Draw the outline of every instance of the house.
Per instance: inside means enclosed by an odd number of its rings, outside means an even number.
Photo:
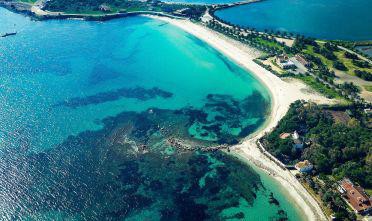
[[[287,69],[296,68],[295,64],[291,61],[290,61],[288,56],[284,54],[282,54],[277,56],[276,57],[276,63],[283,69]]]
[[[354,185],[349,179],[345,178],[339,182],[339,184],[338,189],[341,194],[346,202],[353,208],[356,213],[361,214],[365,214],[371,211],[372,211],[372,202],[371,198],[367,195],[363,188],[357,185]]]
[[[303,65],[308,68],[309,67],[311,66],[311,63],[306,60],[302,55],[298,54],[297,53],[295,57],[297,61]]]
[[[185,16],[190,9],[191,8],[184,8],[177,10],[173,12],[173,14],[181,16]]]
[[[297,131],[294,131],[293,135],[292,133],[292,138],[295,140],[300,138],[300,137]]]
[[[296,164],[295,163],[295,167],[299,172],[304,173],[308,173],[312,171],[313,169],[313,165],[307,160],[303,160],[305,161],[301,161]]]
[[[372,109],[371,108],[367,108],[365,109],[364,110],[365,114],[369,115],[372,114]]]
[[[102,3],[99,7],[99,10],[105,12],[107,12],[111,11],[111,10],[110,6],[103,4]]]
[[[291,133],[282,133],[279,135],[280,139],[285,139],[291,136]]]
[[[280,139],[286,139],[291,137],[293,141],[293,147],[296,149],[303,149],[304,145],[304,143],[302,139],[298,133],[299,132],[295,131],[292,133],[282,133],[279,135]]]
[[[296,149],[303,149],[304,145],[302,140],[298,133],[296,132],[298,131],[294,131],[294,133],[292,135],[293,140],[294,144],[293,142],[293,147]]]

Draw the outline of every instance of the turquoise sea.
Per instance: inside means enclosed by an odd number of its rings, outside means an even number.
[[[28,18],[0,8],[0,33],[18,31],[17,35],[0,39],[0,220],[300,220],[302,215],[274,180],[222,151],[204,152],[202,148],[224,144],[233,144],[250,134],[263,124],[270,109],[270,97],[268,91],[254,77],[206,44],[177,28],[163,22],[143,17],[134,17],[103,22],[91,22],[72,20],[33,21]]]
[[[239,6],[217,11],[215,15],[224,20],[238,25],[255,28],[261,31],[267,30],[284,31],[322,39],[343,40],[372,40],[372,1],[368,0],[313,0],[309,1],[305,0],[266,0],[256,3]]]

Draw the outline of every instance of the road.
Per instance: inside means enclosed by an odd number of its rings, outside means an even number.
[[[356,55],[361,59],[370,63],[371,65],[372,63],[372,61],[365,57],[361,55],[360,54],[353,51],[342,46],[338,46],[340,45],[336,46],[340,49]]]

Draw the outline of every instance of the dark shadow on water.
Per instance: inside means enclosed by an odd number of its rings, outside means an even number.
[[[90,96],[82,97],[75,97],[59,103],[54,106],[56,107],[63,106],[71,108],[77,108],[83,106],[98,104],[121,99],[122,98],[134,98],[143,101],[149,100],[158,97],[162,98],[167,99],[174,95],[170,92],[165,91],[155,87],[150,89],[146,89],[141,87],[137,87],[135,88],[120,88],[115,90],[104,92],[98,93]]]
[[[123,112],[114,117],[109,117],[103,120],[104,127],[98,131],[86,131],[76,136],[71,136],[58,146],[40,153],[30,153],[19,151],[15,148],[1,150],[0,167],[0,190],[2,194],[0,201],[1,205],[9,205],[9,208],[0,208],[0,216],[16,219],[26,215],[35,219],[42,213],[49,211],[60,211],[72,217],[78,216],[88,220],[120,220],[150,209],[158,214],[160,220],[221,220],[220,213],[225,209],[239,206],[239,202],[243,199],[252,206],[258,190],[264,190],[259,175],[253,170],[237,159],[220,151],[208,152],[187,150],[173,146],[167,141],[175,137],[192,146],[210,146],[233,138],[237,140],[246,134],[233,135],[221,130],[221,124],[245,127],[239,123],[240,119],[252,117],[259,117],[263,120],[262,110],[266,107],[258,108],[266,103],[264,99],[255,94],[242,100],[235,99],[230,96],[212,94],[207,96],[205,105],[202,109],[184,108],[176,111],[156,108],[141,113],[131,112]],[[209,133],[216,133],[219,137],[218,141],[210,142],[196,139],[189,134],[188,128],[197,122],[208,125],[203,128]],[[207,119],[213,110],[221,117],[215,120]],[[233,216],[244,220],[244,213],[240,211]],[[251,130],[258,127],[258,124],[242,131]],[[157,93],[171,95],[156,89]],[[90,102],[82,101],[84,105]]]

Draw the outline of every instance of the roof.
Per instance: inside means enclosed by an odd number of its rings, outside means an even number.
[[[303,169],[301,168],[312,166],[312,164],[307,160],[303,160],[305,161],[301,161],[296,164],[295,167],[299,169]]]
[[[110,11],[111,10],[110,6],[103,4],[99,6],[99,10],[106,11]]]
[[[283,54],[279,55],[275,57],[281,61],[279,62],[284,62],[288,60],[289,58],[287,55]]]
[[[300,137],[297,131],[294,131],[292,137],[293,135],[293,139],[299,139]]]
[[[300,62],[300,63],[304,65],[308,65],[309,63],[302,55],[298,54],[296,56],[296,60]]]
[[[351,205],[357,212],[361,212],[366,210],[371,209],[371,200],[367,195],[362,187],[354,185],[349,179],[344,179],[340,182],[340,186],[346,191],[344,196]]]
[[[291,136],[291,133],[281,133],[279,137],[282,139],[285,139]]]

